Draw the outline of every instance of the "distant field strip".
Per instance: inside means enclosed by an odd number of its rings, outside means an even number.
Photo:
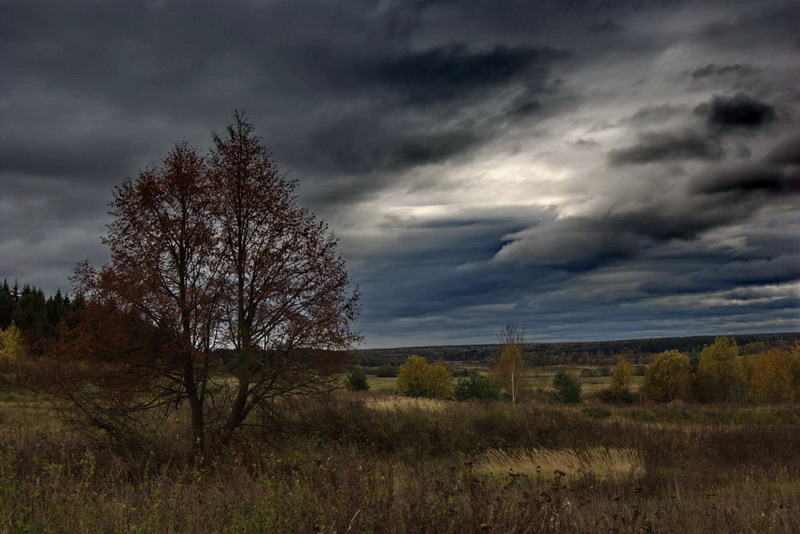
[[[644,474],[644,462],[640,452],[629,448],[593,448],[584,450],[569,449],[557,450],[531,449],[513,449],[509,450],[495,449],[487,450],[475,459],[475,470],[480,473],[491,475],[519,475],[552,479],[558,476],[573,478],[590,475],[606,480],[621,481],[638,478]]]

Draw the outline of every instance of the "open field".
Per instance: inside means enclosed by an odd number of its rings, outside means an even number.
[[[199,462],[187,452],[181,412],[170,418],[148,450],[119,450],[64,427],[45,399],[3,385],[0,400],[0,532],[430,532],[453,533],[488,532],[770,532],[800,532],[800,410],[797,405],[663,405],[617,406],[593,404],[571,408],[537,401],[518,405],[406,399],[379,391],[338,394],[306,404],[301,413],[284,426],[269,430],[245,429],[231,447]]]

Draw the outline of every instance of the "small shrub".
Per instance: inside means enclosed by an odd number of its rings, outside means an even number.
[[[369,389],[369,385],[366,372],[364,368],[360,366],[354,366],[348,375],[345,380],[345,385],[348,390],[355,391],[365,391]]]
[[[571,375],[566,371],[562,369],[554,375],[553,382],[554,395],[557,400],[563,403],[572,404],[580,403],[582,399],[582,389],[580,383]]]
[[[471,370],[467,378],[463,378],[458,381],[455,387],[455,396],[457,400],[496,400],[499,398],[500,390],[499,386],[487,377],[475,370]]]

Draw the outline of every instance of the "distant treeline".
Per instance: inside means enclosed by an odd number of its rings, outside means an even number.
[[[528,343],[523,345],[523,354],[528,365],[540,366],[566,364],[584,364],[615,365],[617,355],[625,355],[631,363],[645,363],[651,355],[672,349],[682,351],[694,359],[704,346],[713,344],[715,336],[694,336],[587,342],[541,343]],[[364,366],[396,365],[403,363],[410,354],[416,354],[429,360],[468,361],[487,361],[496,358],[500,350],[500,344],[474,345],[367,349],[354,351],[357,363]],[[737,342],[743,355],[759,353],[771,348],[786,350],[800,341],[800,333],[789,333],[747,334],[729,336]]]
[[[54,335],[57,325],[68,313],[81,305],[79,301],[62,294],[60,290],[47,298],[41,289],[26,284],[21,289],[17,283],[10,285],[5,279],[0,287],[0,330],[7,329],[13,322],[22,333],[31,348],[35,350],[40,345],[42,341]]]

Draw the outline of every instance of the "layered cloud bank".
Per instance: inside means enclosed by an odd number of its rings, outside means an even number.
[[[105,261],[100,241],[112,187],[160,158],[176,140],[207,147],[211,129],[222,129],[236,108],[245,108],[283,169],[300,183],[300,199],[336,230],[353,278],[364,294],[361,327],[369,346],[494,342],[501,325],[514,320],[535,340],[597,339],[641,336],[797,330],[800,281],[800,138],[798,132],[800,9],[795,1],[735,2],[464,2],[196,2],[190,3],[4,2],[0,30],[0,117],[0,276],[54,289],[69,287],[66,278],[78,260]]]

